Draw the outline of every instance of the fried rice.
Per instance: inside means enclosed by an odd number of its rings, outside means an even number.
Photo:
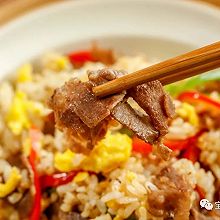
[[[175,99],[176,115],[169,125],[169,132],[166,137],[169,141],[183,141],[193,137],[201,130],[203,131],[193,146],[198,150],[196,161],[182,152],[182,149],[173,149],[172,159],[165,161],[155,155],[153,151],[143,152],[134,149],[133,137],[118,124],[112,125],[104,139],[99,142],[88,155],[83,152],[74,152],[73,148],[62,133],[54,124],[52,112],[47,103],[54,90],[72,77],[78,77],[83,81],[87,80],[87,70],[97,70],[107,66],[101,62],[86,62],[80,67],[74,67],[67,56],[56,53],[52,53],[44,56],[38,64],[27,63],[17,69],[12,80],[3,80],[0,85],[0,202],[0,220],[39,219],[74,219],[118,220],[129,219],[149,220],[172,219],[200,219],[193,210],[197,210],[205,218],[220,219],[218,210],[206,211],[199,207],[199,201],[204,198],[213,203],[219,201],[220,179],[220,125],[214,125],[215,118],[207,116],[201,116],[193,105]],[[150,65],[145,56],[118,56],[110,67],[131,72]],[[57,183],[51,183],[51,177],[57,174],[61,174],[68,177],[65,181]],[[40,207],[36,206],[37,194],[40,198]],[[213,95],[216,100],[219,95]],[[31,148],[34,148],[34,155]],[[40,212],[39,217],[36,212]]]

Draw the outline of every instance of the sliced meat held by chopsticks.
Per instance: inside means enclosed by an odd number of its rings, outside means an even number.
[[[131,96],[146,113],[151,117],[151,121],[153,125],[160,133],[160,135],[164,135],[167,133],[168,127],[167,120],[174,115],[174,107],[169,96],[165,93],[161,84],[159,81],[150,81],[152,82],[145,83],[141,85],[139,85],[129,90],[129,96]]]
[[[98,79],[91,73],[92,80],[88,82],[82,82],[77,79],[72,79],[67,82],[61,87],[56,89],[54,93],[49,102],[49,106],[54,110],[56,124],[58,128],[66,133],[77,146],[81,145],[83,147],[91,149],[106,133],[108,126],[108,121],[111,120],[110,114],[113,107],[123,100],[125,93],[118,94],[104,99],[100,100],[93,95],[92,91],[92,87],[98,84]],[[101,72],[99,82],[101,79],[101,76],[104,74],[106,78],[109,78],[112,74],[109,70],[106,76],[104,71]],[[114,74],[116,77],[116,71]],[[104,81],[103,77],[102,81]]]
[[[168,120],[174,116],[174,107],[170,97],[165,93],[161,84],[159,81],[155,81],[143,84],[129,90],[103,98],[98,98],[93,94],[92,89],[95,86],[100,85],[124,75],[125,73],[121,71],[117,71],[109,69],[105,69],[101,70],[88,72],[89,82],[82,82],[77,79],[72,79],[66,83],[61,87],[56,89],[49,103],[51,108],[54,110],[56,123],[59,129],[63,130],[71,136],[74,141],[88,148],[92,148],[105,134],[108,128],[108,122],[114,119],[133,131],[141,139],[152,144],[158,143],[163,135],[164,136],[168,131]],[[128,97],[133,98],[145,112],[144,114],[132,108],[127,102]]]
[[[122,102],[117,105],[112,111],[111,115],[118,121],[123,125],[130,129],[131,130],[140,138],[150,143],[154,143],[158,138],[159,137],[159,133],[150,123],[149,117],[146,115],[140,115],[141,113],[136,111],[126,102]]]

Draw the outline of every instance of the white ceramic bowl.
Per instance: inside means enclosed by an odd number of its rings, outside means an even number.
[[[57,49],[64,51],[68,51],[88,47],[92,40],[97,40],[102,46],[114,48],[119,51],[126,53],[146,53],[150,59],[164,59],[176,55],[194,48],[220,40],[220,11],[212,7],[187,1],[179,0],[77,0],[65,1],[61,3],[57,3],[30,13],[0,28],[0,78],[13,71],[18,65],[39,55],[46,51]]]

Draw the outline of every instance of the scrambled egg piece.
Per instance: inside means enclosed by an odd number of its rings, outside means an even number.
[[[119,206],[118,205],[114,200],[111,200],[106,203],[109,208],[115,209]],[[113,220],[114,220],[114,219],[113,218]]]
[[[60,171],[67,172],[76,169],[80,169],[88,171],[99,172],[106,172],[115,168],[122,163],[127,161],[130,156],[132,147],[132,142],[131,138],[124,134],[108,132],[103,140],[99,141],[97,145],[93,149],[88,156],[85,157],[80,164],[76,167],[73,162],[74,158],[76,154],[70,150],[63,153],[58,153],[55,155],[54,162],[55,168]]]
[[[56,67],[58,70],[62,70],[66,68],[69,63],[69,59],[68,61],[67,57],[63,56],[61,56],[57,58],[56,63]]]
[[[21,179],[21,174],[20,176],[18,169],[14,167],[13,167],[11,171],[10,175],[8,179],[5,183],[0,183],[0,198],[3,198],[15,190]]]
[[[24,141],[22,143],[22,149],[23,153],[25,156],[29,156],[30,155],[31,147],[31,142],[30,138],[28,138],[24,139]]]
[[[112,134],[108,132],[105,137],[105,138],[98,142],[98,143],[91,152],[89,156],[82,162],[82,168],[89,171],[100,172],[105,172],[111,170],[115,168],[122,163],[128,161],[126,160],[130,157],[132,146],[132,142],[131,138],[124,134],[116,133]]]
[[[55,154],[54,161],[54,165],[57,170],[64,172],[68,172],[74,169],[73,158],[74,160],[75,153],[73,152],[69,149],[67,150],[63,153],[59,153],[59,152]]]
[[[27,98],[25,93],[18,91],[15,94],[13,101],[6,119],[7,121],[8,126],[15,135],[19,135],[21,132],[23,128],[28,128],[30,127],[30,123],[27,116],[26,109],[26,104]]]
[[[125,219],[120,216],[118,215],[114,217],[113,220],[122,220]]]
[[[46,56],[46,60],[45,64],[46,68],[56,71],[58,71],[58,72],[63,70],[67,68],[70,64],[69,59],[65,56],[57,54],[49,54]]]
[[[44,116],[46,111],[42,103],[38,102],[31,101],[27,101],[26,104],[26,110],[29,112],[39,116]]]
[[[77,183],[81,182],[87,179],[89,175],[88,172],[80,172],[74,177],[73,181]]]
[[[14,97],[8,113],[6,117],[7,124],[11,131],[16,135],[17,135],[21,134],[22,130],[26,128],[30,128],[31,123],[28,116],[28,113],[32,113],[36,115],[41,116],[44,114],[44,107],[41,103],[37,102],[29,101],[25,93],[20,91],[17,91]]]
[[[199,124],[199,119],[195,109],[193,106],[187,103],[183,102],[179,108],[177,110],[176,108],[176,113],[181,117],[188,120],[190,124],[195,125],[193,126],[198,126]]]
[[[28,82],[32,81],[32,78],[33,68],[31,64],[24,64],[23,66],[18,69],[17,74],[17,82],[21,83]]]

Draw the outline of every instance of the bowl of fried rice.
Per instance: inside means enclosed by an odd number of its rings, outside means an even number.
[[[0,212],[0,220],[124,220],[161,220],[166,219],[187,220],[220,219],[220,69],[162,87],[159,81],[153,81],[113,96],[97,100],[90,92],[91,87],[101,84],[127,73],[131,73],[168,58],[216,41],[220,39],[220,21],[219,10],[205,5],[187,1],[150,0],[106,1],[97,0],[69,1],[53,4],[28,14],[0,27]]]

